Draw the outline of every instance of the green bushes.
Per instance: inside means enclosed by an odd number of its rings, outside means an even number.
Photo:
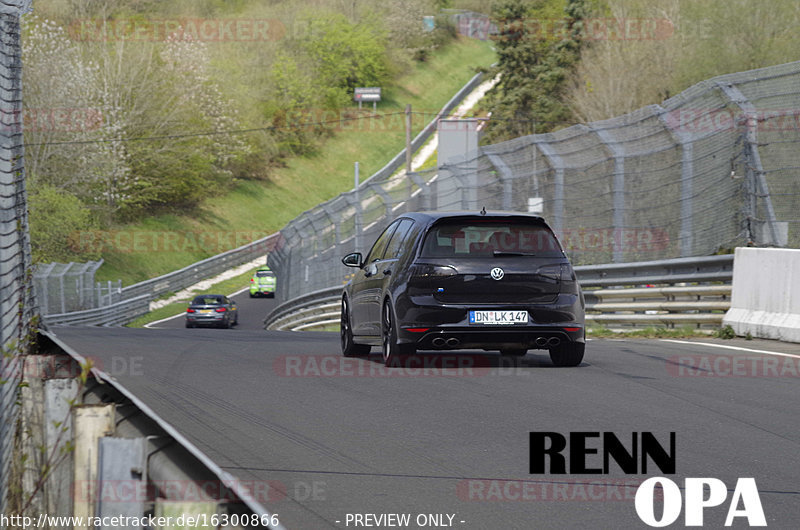
[[[97,253],[80,247],[80,233],[90,229],[92,225],[90,213],[84,207],[79,199],[73,195],[46,185],[37,188],[28,198],[30,215],[29,220],[32,250],[38,261],[46,262],[55,261],[82,261],[95,259],[99,257]]]
[[[203,200],[228,192],[242,180],[268,180],[273,169],[284,165],[286,157],[312,153],[332,129],[303,125],[320,117],[316,111],[331,111],[336,118],[351,102],[353,88],[357,86],[390,86],[393,78],[406,69],[416,50],[442,45],[454,36],[446,30],[423,33],[421,17],[397,15],[403,12],[428,14],[435,2],[416,0],[393,2],[387,10],[368,3],[309,1],[267,4],[255,0],[147,2],[73,0],[41,6],[36,15],[24,17],[25,100],[27,116],[34,116],[37,123],[25,125],[26,159],[29,190],[43,202],[56,190],[91,212],[79,219],[108,229],[155,214],[192,212]],[[153,38],[95,38],[102,25],[134,21],[150,28],[159,22],[187,20],[193,17],[265,22],[285,30],[266,40],[203,41],[189,32]],[[43,241],[34,245],[40,259],[59,259],[55,246]],[[35,222],[44,228],[58,218],[40,203]],[[63,260],[71,255],[64,249]]]

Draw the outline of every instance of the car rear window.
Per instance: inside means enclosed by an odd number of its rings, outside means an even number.
[[[520,255],[540,257],[556,257],[563,256],[560,246],[552,232],[546,225],[534,222],[480,219],[482,220],[449,220],[438,223],[431,228],[426,236],[422,251],[422,257],[467,257],[471,258],[494,257],[499,254]]]
[[[270,277],[274,276],[274,273],[271,271],[258,271],[256,274],[257,277]]]
[[[192,305],[222,305],[223,303],[222,299],[217,297],[198,296],[192,301]]]

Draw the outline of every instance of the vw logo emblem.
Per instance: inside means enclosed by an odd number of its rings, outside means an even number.
[[[496,267],[490,271],[491,278],[495,280],[501,280],[504,276],[504,272],[502,268]]]

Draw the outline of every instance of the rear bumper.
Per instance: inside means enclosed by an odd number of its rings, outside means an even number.
[[[204,315],[200,316],[188,315],[186,317],[186,321],[193,324],[200,325],[209,324],[209,325],[222,323],[226,318],[226,313],[216,313],[213,315]]]
[[[424,333],[405,332],[406,343],[415,343],[418,349],[484,349],[488,350],[521,348],[528,349],[547,349],[555,347],[563,343],[584,343],[584,329],[580,326],[579,331],[569,332],[561,328],[519,328],[512,329],[491,329],[433,328]]]
[[[250,295],[274,295],[275,289],[274,287],[258,287],[254,286],[249,289]]]
[[[490,306],[478,304],[464,305],[447,305],[438,303],[431,297],[411,297],[397,302],[398,338],[399,343],[414,343],[418,349],[502,349],[509,348],[548,349],[563,343],[585,343],[585,321],[583,298],[578,294],[560,294],[553,303],[541,304]],[[528,324],[500,325],[470,325],[468,311],[481,309],[526,310],[529,314]]]

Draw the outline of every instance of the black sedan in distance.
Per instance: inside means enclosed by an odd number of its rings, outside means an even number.
[[[186,318],[185,325],[189,329],[197,326],[210,326],[226,328],[231,328],[238,323],[238,309],[235,301],[223,295],[215,294],[203,294],[195,297],[191,302],[186,311],[185,318]]]
[[[572,266],[551,229],[540,216],[514,212],[426,212],[408,213],[394,220],[378,238],[366,256],[357,252],[346,255],[341,262],[357,270],[343,291],[340,329],[342,350],[345,356],[366,355],[375,346],[381,346],[385,365],[391,366],[396,358],[413,354],[418,350],[444,350],[467,349],[499,350],[501,354],[522,356],[530,349],[547,349],[556,366],[576,366],[582,362],[585,346],[585,319],[583,295]]]

